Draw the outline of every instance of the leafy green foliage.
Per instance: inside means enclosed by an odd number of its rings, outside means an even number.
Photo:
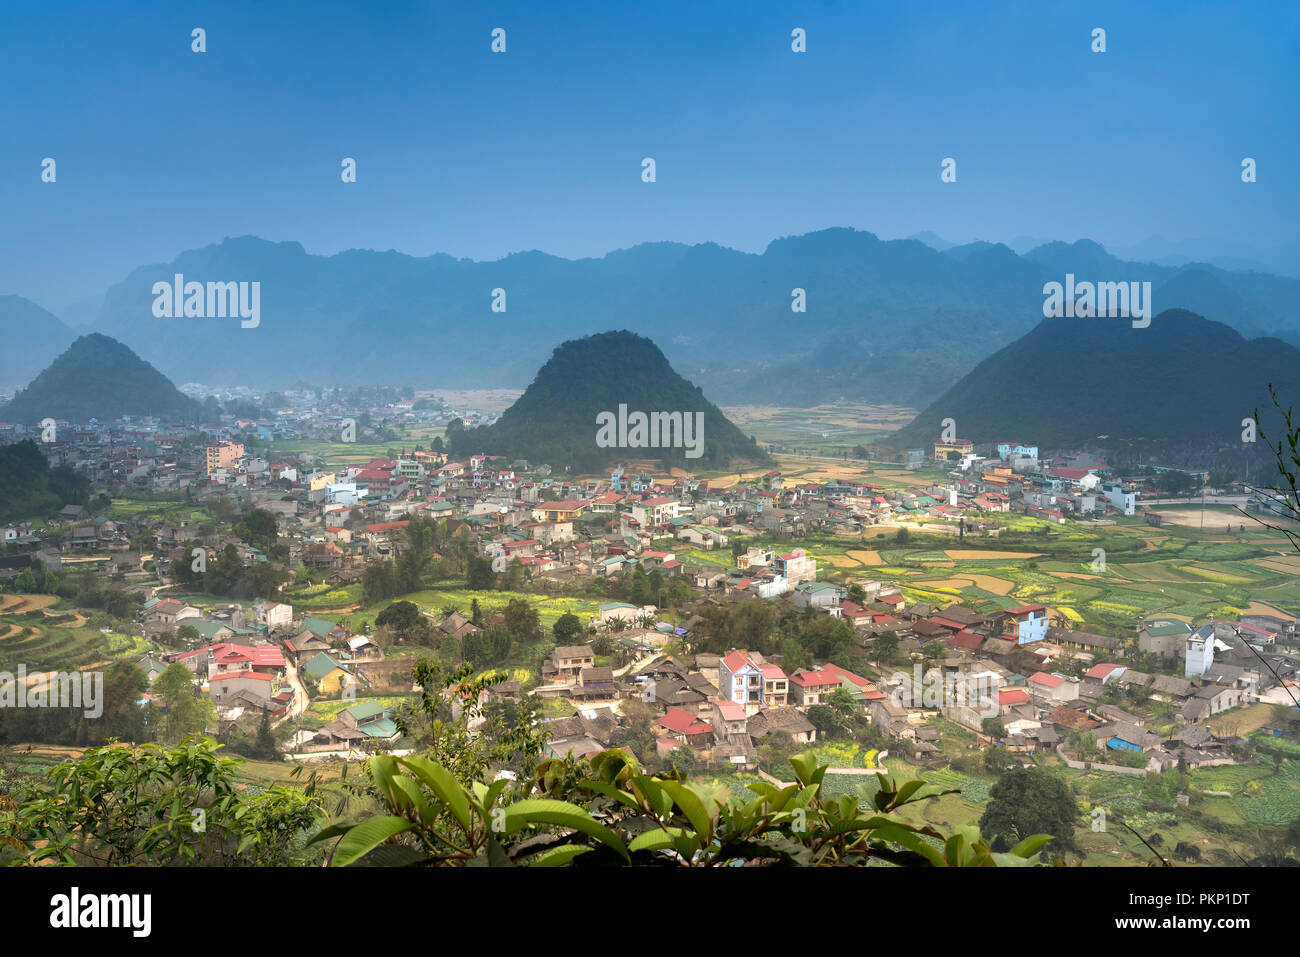
[[[21,851],[15,863],[91,864],[100,866],[198,864],[274,866],[307,861],[305,833],[319,826],[321,814],[314,778],[299,788],[282,786],[251,794],[239,792],[234,775],[240,761],[220,756],[215,740],[195,736],[175,747],[110,745],[88,750],[79,758],[52,768],[45,787],[17,794],[12,813],[0,813],[0,842]]]
[[[806,754],[790,758],[798,781],[781,789],[762,780],[749,785],[746,793],[733,793],[729,787],[690,781],[678,771],[648,776],[628,753],[616,748],[583,761],[544,761],[521,796],[510,796],[506,779],[464,784],[442,766],[423,758],[372,757],[370,768],[384,813],[352,824],[339,824],[322,830],[313,841],[336,840],[330,859],[334,867],[357,863],[505,866],[629,866],[706,867],[742,864],[821,866],[884,863],[929,866],[999,866],[1037,863],[1037,851],[1049,838],[1041,835],[1021,842],[1007,853],[995,853],[972,827],[946,837],[930,827],[908,823],[895,813],[902,807],[946,792],[914,780],[899,786],[883,775],[871,809],[863,811],[853,795],[822,796],[821,785],[826,770]]]
[[[408,601],[398,601],[391,604],[376,616],[375,622],[377,626],[389,629],[392,635],[400,641],[416,643],[427,643],[431,637],[431,625],[421,612],[418,606]]]
[[[569,611],[559,617],[551,628],[558,645],[570,645],[580,635],[585,631],[583,624],[577,616]]]
[[[50,468],[47,461],[33,441],[25,440],[21,442],[0,446],[0,474],[6,478],[0,485],[0,522],[51,516],[66,504],[85,504],[90,500],[91,488],[88,478],[66,467]]]
[[[1075,828],[1081,812],[1066,780],[1037,767],[1027,766],[1011,768],[1004,772],[990,790],[990,800],[979,822],[980,829],[991,836],[995,848],[1008,846],[1036,834],[1046,834],[1053,842],[1053,851],[1059,853],[1075,849]]]

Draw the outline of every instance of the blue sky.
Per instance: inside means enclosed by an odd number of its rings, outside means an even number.
[[[592,256],[647,241],[713,242],[757,252],[777,237],[843,224],[894,238],[927,229],[956,241],[1034,236],[1125,245],[1156,234],[1172,239],[1211,237],[1268,248],[1298,238],[1300,4],[1258,3],[1242,10],[1202,3],[646,3],[496,4],[273,2],[91,4],[47,2],[0,6],[0,292],[27,296],[54,310],[101,292],[133,268],[238,234],[299,241],[313,254],[358,247],[487,259],[534,247],[562,256]],[[1259,162],[1259,182],[1243,185],[1238,170],[1245,155]],[[358,160],[358,183],[344,185],[338,174],[343,156]],[[956,184],[940,183],[940,161],[951,155],[959,164]],[[489,52],[492,28],[507,29],[507,53]],[[40,183],[40,162],[57,160],[58,183]],[[1090,52],[1092,28],[1107,29],[1107,53]],[[791,52],[790,31],[806,28],[808,53]],[[207,53],[189,50],[193,27],[207,30]],[[656,159],[658,182],[641,182],[641,159]]]

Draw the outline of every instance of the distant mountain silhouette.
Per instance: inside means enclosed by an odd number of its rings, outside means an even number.
[[[29,381],[74,340],[76,334],[58,318],[35,303],[16,295],[0,295],[0,347],[4,360],[0,364],[0,390],[15,390]]]
[[[467,430],[448,430],[451,454],[458,459],[479,452],[589,473],[634,460],[658,459],[666,467],[680,467],[690,471],[738,467],[770,463],[770,457],[707,400],[700,389],[677,374],[657,346],[648,339],[626,331],[611,331],[561,343],[517,401],[493,425]],[[689,436],[677,427],[658,441],[659,448],[644,445],[653,438],[635,433],[635,413],[683,413],[682,429],[690,428]],[[628,442],[604,448],[600,440],[601,428],[619,420],[631,426],[624,429]],[[697,457],[686,454],[685,438],[702,439]],[[663,447],[681,436],[680,447]],[[702,414],[702,433],[695,425]],[[617,425],[606,436],[616,437]]]
[[[195,421],[201,411],[198,403],[179,392],[168,379],[124,345],[105,335],[94,333],[78,338],[7,405],[0,408],[0,419],[32,425],[47,417],[83,423],[93,417],[106,422],[126,415],[146,415]]]
[[[1239,326],[1246,335],[1300,336],[1300,318],[1290,306],[1300,299],[1300,281],[1258,273],[1229,272],[1206,264],[1183,267],[1207,273],[1235,295],[1232,320],[1215,315],[1222,296],[1195,283],[1171,284],[1179,268],[1123,262],[1091,242],[1042,244],[1020,257],[1004,244],[970,243],[939,251],[916,239],[883,241],[869,232],[836,228],[775,240],[759,255],[710,244],[649,243],[590,259],[569,260],[530,250],[491,262],[356,249],[330,256],[309,255],[300,244],[242,237],[180,254],[173,262],[141,267],[107,292],[95,328],[128,344],[175,380],[283,388],[301,383],[438,385],[453,388],[525,385],[557,342],[618,327],[654,338],[677,369],[719,401],[809,405],[841,398],[921,407],[985,357],[1033,328],[1042,317],[1042,285],[1073,270],[1082,280],[1146,280],[1166,289],[1156,309],[1180,307]],[[179,273],[189,282],[261,282],[261,323],[245,330],[236,319],[156,318],[152,286]],[[792,312],[792,289],[805,290],[807,311]],[[505,290],[505,311],[492,311],[493,289]],[[813,377],[798,372],[810,364],[822,371]]]
[[[1029,333],[981,362],[908,425],[888,439],[894,447],[926,447],[939,437],[943,418],[953,418],[958,436],[979,443],[1010,440],[1033,442],[1048,449],[1087,444],[1104,435],[1119,441],[1224,444],[1240,441],[1243,420],[1259,408],[1265,429],[1277,430],[1277,418],[1267,391],[1272,382],[1285,402],[1300,403],[1300,349],[1270,337],[1248,340],[1228,326],[1182,310],[1166,310],[1155,316],[1147,329],[1133,328],[1130,319],[1047,318]]]

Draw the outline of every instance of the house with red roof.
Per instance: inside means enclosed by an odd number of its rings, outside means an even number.
[[[766,663],[759,666],[763,681],[763,690],[762,705],[764,709],[783,707],[789,703],[790,688],[788,675],[778,665]]]
[[[839,675],[823,668],[812,670],[799,670],[790,676],[790,681],[793,701],[796,706],[805,708],[820,704],[826,704],[830,694],[842,685]]]
[[[286,663],[279,645],[265,644],[251,646],[233,643],[221,643],[206,649],[209,655],[209,676],[220,675],[247,670],[272,675],[281,675],[285,671]]]
[[[248,670],[230,672],[209,676],[209,696],[217,706],[226,707],[233,703],[232,699],[250,697],[252,705],[268,708],[272,707],[272,699],[280,691],[280,678],[274,675]]]
[[[713,728],[718,738],[724,739],[733,734],[746,734],[749,715],[744,706],[732,701],[714,701]]]
[[[1038,671],[1027,678],[1027,689],[1035,698],[1048,703],[1061,703],[1078,700],[1079,679]]]
[[[669,736],[694,748],[708,747],[713,737],[714,731],[713,726],[679,708],[673,707],[668,710],[658,722],[659,727]]]
[[[851,600],[846,598],[841,601],[839,608],[840,616],[855,627],[860,624],[869,624],[873,619],[874,613]]]
[[[999,703],[1002,709],[1005,709],[1021,705],[1030,703],[1032,699],[1030,694],[1024,688],[1004,688],[999,691]]]
[[[1085,672],[1085,677],[1100,681],[1103,685],[1116,680],[1127,671],[1127,667],[1113,663],[1096,664]]]
[[[720,659],[718,670],[719,688],[724,700],[732,701],[742,705],[751,712],[763,707],[764,676],[760,668],[746,652],[734,651]]]

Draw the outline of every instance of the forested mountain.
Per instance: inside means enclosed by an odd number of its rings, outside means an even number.
[[[519,399],[492,425],[475,429],[447,431],[454,458],[480,452],[548,464],[555,468],[588,473],[630,460],[651,459],[689,470],[728,468],[767,463],[770,458],[706,399],[701,390],[677,374],[654,342],[628,331],[603,333],[560,344]],[[635,413],[669,412],[682,414],[685,429],[681,447],[635,447],[632,430],[628,429],[629,443],[602,448],[598,416],[618,418],[623,405],[628,419]],[[684,440],[702,439],[701,455],[689,456]],[[689,425],[702,415],[702,436]]]
[[[1268,384],[1275,384],[1284,402],[1300,403],[1300,349],[1273,338],[1247,339],[1228,326],[1182,310],[1167,310],[1155,316],[1148,328],[1134,328],[1128,319],[1047,318],[1029,333],[986,359],[889,440],[895,446],[924,446],[939,437],[942,419],[953,418],[958,436],[978,443],[1008,440],[1030,441],[1049,448],[1091,443],[1104,435],[1111,441],[1214,445],[1240,442],[1242,420],[1260,409],[1265,430],[1277,430],[1277,417],[1268,393]]]
[[[95,333],[78,338],[7,405],[0,409],[0,418],[32,426],[47,417],[83,423],[92,418],[108,421],[126,415],[147,415],[191,421],[197,420],[200,410],[198,403],[179,392],[168,379],[124,345],[102,334]]]

